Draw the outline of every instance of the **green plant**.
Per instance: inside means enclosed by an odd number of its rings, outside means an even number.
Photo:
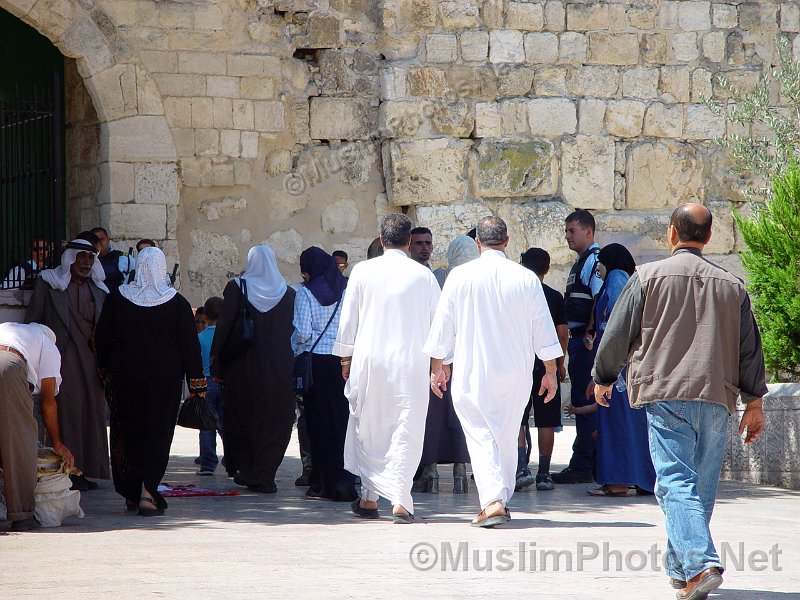
[[[794,160],[785,166],[781,172],[773,177],[770,198],[748,217],[733,214],[748,249],[740,254],[748,276],[748,287],[752,293],[753,305],[761,330],[766,366],[776,380],[800,378],[800,165]]]

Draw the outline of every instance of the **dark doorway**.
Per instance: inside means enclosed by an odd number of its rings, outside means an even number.
[[[12,15],[0,9],[0,279],[3,288],[29,286],[40,268],[52,266],[65,234],[65,180],[64,121],[64,58],[50,41]]]

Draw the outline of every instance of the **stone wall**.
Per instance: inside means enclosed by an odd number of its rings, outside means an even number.
[[[102,222],[124,250],[138,237],[156,238],[181,268],[181,288],[193,303],[220,292],[226,279],[242,269],[249,246],[263,241],[274,246],[284,275],[297,282],[299,251],[312,244],[347,250],[357,262],[376,233],[376,218],[399,209],[434,231],[434,261],[440,265],[448,242],[487,214],[499,214],[510,223],[512,258],[530,245],[542,245],[552,253],[557,287],[574,256],[563,243],[563,217],[578,206],[597,212],[600,241],[623,241],[643,260],[663,255],[666,221],[674,205],[689,200],[704,202],[715,212],[716,224],[709,251],[725,264],[739,268],[733,253],[738,245],[731,214],[741,203],[740,186],[712,138],[726,133],[725,122],[704,108],[703,97],[724,97],[712,78],[719,72],[748,87],[774,59],[775,36],[781,31],[793,39],[800,27],[798,2],[666,1],[347,0],[2,0],[1,4],[45,34],[75,62],[96,110],[100,145],[91,179],[70,182],[71,198],[80,199],[82,216],[69,224],[75,228]]]

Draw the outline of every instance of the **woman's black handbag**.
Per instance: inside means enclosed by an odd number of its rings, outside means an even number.
[[[248,350],[255,340],[255,326],[247,308],[248,302],[246,279],[240,277],[239,286],[243,296],[243,300],[241,309],[227,339],[224,344],[218,357],[220,364],[229,364]]]
[[[186,428],[201,430],[214,430],[219,428],[218,415],[208,399],[204,396],[192,395],[183,402],[178,417],[177,424]]]
[[[310,390],[313,385],[312,366],[312,354],[317,345],[327,330],[336,314],[342,298],[340,298],[334,310],[325,327],[318,338],[309,351],[303,352],[295,357],[293,372],[293,384],[294,392],[301,395],[305,394]]]

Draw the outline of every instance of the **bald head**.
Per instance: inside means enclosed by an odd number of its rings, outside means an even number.
[[[671,215],[670,224],[675,230],[678,236],[679,242],[688,243],[706,244],[709,240],[711,234],[712,220],[712,214],[705,206],[694,203],[689,203],[678,206]]]

